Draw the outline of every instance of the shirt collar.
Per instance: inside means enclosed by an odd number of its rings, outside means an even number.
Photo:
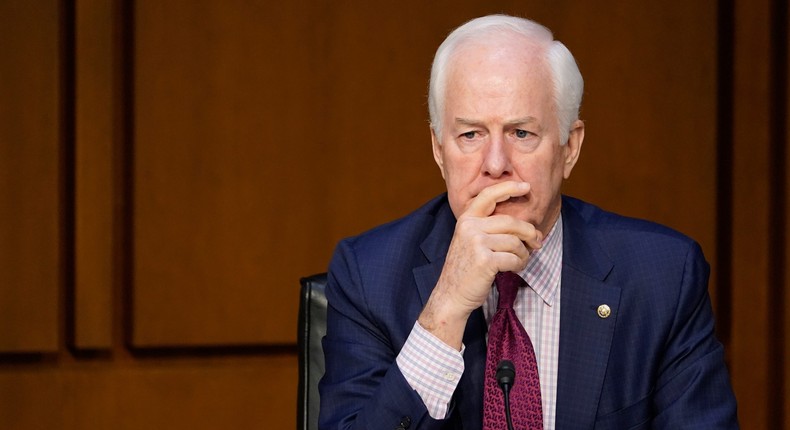
[[[526,281],[528,285],[548,306],[552,306],[559,286],[561,277],[563,230],[562,216],[561,213],[554,225],[545,239],[542,247],[532,253],[526,267],[519,275]]]

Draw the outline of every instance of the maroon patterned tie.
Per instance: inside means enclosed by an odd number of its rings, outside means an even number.
[[[528,335],[515,314],[513,306],[519,287],[527,284],[519,275],[512,272],[503,272],[496,275],[496,285],[499,292],[498,308],[491,321],[488,334],[488,348],[485,374],[484,397],[484,411],[483,430],[507,430],[503,393],[496,380],[496,370],[500,360],[509,359],[515,364],[516,376],[514,384],[510,391],[510,404],[514,429],[523,430],[543,429],[542,407],[539,378],[534,349]]]

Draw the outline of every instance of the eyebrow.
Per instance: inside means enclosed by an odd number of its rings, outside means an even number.
[[[527,117],[518,118],[505,122],[505,125],[511,126],[530,123],[538,123],[537,118],[530,116],[525,116]],[[471,119],[456,117],[455,122],[462,125],[475,126],[481,125],[481,121]]]

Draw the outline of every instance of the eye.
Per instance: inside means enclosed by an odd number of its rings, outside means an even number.
[[[531,133],[525,130],[520,129],[516,129],[514,133],[517,138],[522,139],[527,138]]]
[[[462,133],[461,136],[462,137],[466,139],[474,139],[476,136],[477,132],[473,131],[469,131],[469,132]]]

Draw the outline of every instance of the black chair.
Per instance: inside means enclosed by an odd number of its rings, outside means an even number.
[[[326,332],[326,316],[327,302],[325,294],[327,275],[323,273],[300,279],[301,292],[298,327],[299,383],[298,387],[297,430],[318,430],[319,405],[318,382],[325,372],[324,357],[321,341]]]

